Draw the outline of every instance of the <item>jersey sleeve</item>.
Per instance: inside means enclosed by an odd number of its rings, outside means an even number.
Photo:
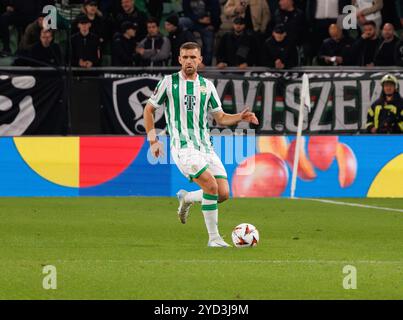
[[[209,111],[213,113],[221,111],[223,111],[221,102],[216,89],[213,83],[209,82],[210,92],[211,92],[209,101],[208,102],[208,107]]]
[[[156,108],[160,108],[164,106],[167,99],[167,85],[168,81],[166,76],[164,78],[160,80],[155,89],[152,95],[149,99],[148,102]]]

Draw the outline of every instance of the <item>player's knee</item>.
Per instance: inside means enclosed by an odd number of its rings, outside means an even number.
[[[229,199],[229,191],[224,191],[226,192],[221,192],[219,193],[219,197],[218,202],[221,203]]]
[[[218,194],[218,185],[216,181],[212,180],[207,186],[205,190],[203,190],[209,194],[214,195]]]

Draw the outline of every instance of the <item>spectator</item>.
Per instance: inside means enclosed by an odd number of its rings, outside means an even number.
[[[137,25],[131,22],[127,21],[122,24],[121,28],[121,32],[115,34],[113,38],[112,45],[112,66],[133,66],[134,58],[136,51],[136,43],[135,38],[137,29]]]
[[[40,41],[35,44],[29,51],[29,57],[39,62],[32,61],[31,65],[35,66],[51,65],[58,66],[62,65],[62,59],[61,50],[59,45],[53,42],[53,30],[42,29],[40,33]],[[43,61],[43,64],[38,63]]]
[[[38,14],[41,10],[42,1],[38,0],[10,0],[6,6],[6,12],[0,16],[0,38],[2,38],[3,46],[3,51],[7,53],[11,53],[10,42],[10,37],[9,26],[15,26],[21,30],[24,31],[28,24],[34,21],[38,16]]]
[[[238,17],[233,20],[233,31],[224,34],[219,44],[217,55],[217,68],[224,68],[228,66],[236,66],[240,68],[245,68],[256,64],[257,47],[256,40],[251,31],[246,29],[246,23],[245,18]]]
[[[77,19],[80,19],[81,15],[86,15],[89,20],[90,20],[91,24],[90,32],[98,36],[101,43],[103,43],[106,39],[106,30],[107,28],[105,20],[102,16],[102,12],[98,10],[98,5],[97,1],[91,0],[85,0],[83,7],[83,13],[77,17],[73,23],[73,33],[78,32],[77,25]]]
[[[147,22],[147,30],[148,34],[138,45],[136,51],[140,58],[139,62],[141,66],[166,66],[171,52],[171,48],[169,40],[167,37],[161,35],[159,28],[159,23],[155,18],[150,18]]]
[[[352,0],[352,4],[357,7],[357,18],[362,30],[367,21],[371,21],[375,22],[377,31],[379,31],[381,27],[382,22],[382,18],[381,11],[383,7],[383,0]]]
[[[374,21],[366,21],[363,26],[363,32],[359,38],[354,42],[352,49],[352,53],[356,60],[356,65],[361,66],[374,66],[375,62],[375,56],[380,43],[379,39],[377,36],[376,25]]]
[[[399,42],[397,44],[395,50],[395,54],[394,59],[396,67],[397,66],[403,67],[403,31],[401,34],[401,38]]]
[[[403,133],[403,100],[398,91],[398,80],[393,75],[387,74],[381,79],[382,91],[380,98],[375,101],[368,110],[367,123],[367,130],[371,133]]]
[[[136,8],[134,0],[121,0],[121,5],[120,9],[115,18],[117,22],[119,27],[121,26],[123,22],[128,21],[137,24],[138,28],[137,29],[135,40],[138,42],[146,36],[147,32],[146,21],[147,23],[147,16]]]
[[[226,15],[225,10],[225,6],[228,1],[229,0],[220,0],[220,6],[221,14],[220,18],[221,20],[221,24],[219,29],[216,34],[216,42],[226,33],[230,31],[232,31],[233,19],[231,16]]]
[[[382,37],[381,42],[377,50],[375,57],[375,66],[394,66],[394,57],[396,45],[399,40],[394,34],[395,30],[393,25],[387,22],[382,29]]]
[[[47,14],[41,13],[39,16],[35,21],[28,25],[23,36],[19,46],[19,50],[23,52],[26,51],[30,50],[40,39],[41,32],[43,28],[44,16],[45,18]]]
[[[98,36],[90,32],[91,23],[87,16],[85,15],[79,17],[77,22],[78,24],[79,32],[73,35],[71,41],[72,48],[71,59],[72,66],[87,68],[95,67],[100,65],[101,61],[100,42]]]
[[[295,7],[294,0],[279,0],[279,8],[276,12],[274,18],[275,25],[283,24],[287,37],[287,42],[291,45],[301,45],[303,41],[304,35],[306,28],[304,14],[301,10]]]
[[[279,24],[274,27],[272,34],[272,37],[267,40],[264,45],[262,60],[262,65],[273,68],[280,69],[288,69],[297,66],[298,62],[298,55],[295,43],[290,42],[288,38],[286,30],[284,25]]]
[[[168,17],[165,22],[165,30],[167,31],[171,46],[171,66],[180,66],[178,59],[180,54],[180,48],[183,43],[190,42],[195,42],[195,38],[193,34],[188,30],[183,30],[179,25],[179,17],[175,14]]]
[[[221,12],[219,0],[183,0],[183,10],[185,15],[186,16],[180,19],[180,24],[185,30],[188,29],[193,32],[195,31],[199,33],[202,40],[202,46],[203,64],[200,66],[207,65],[211,65],[213,60],[214,36],[215,32],[218,31],[221,23],[220,16]]]
[[[335,24],[339,15],[342,14],[344,6],[351,4],[351,1],[343,0],[309,0],[307,11],[309,16],[311,33],[311,55],[316,56],[320,47],[323,42],[328,36],[328,32],[330,24]]]
[[[350,54],[352,43],[352,39],[343,35],[343,31],[335,24],[331,24],[328,29],[330,38],[325,39],[319,51],[318,56],[318,61],[320,65],[333,66],[348,65],[350,60]]]
[[[271,15],[267,0],[228,0],[224,7],[225,15],[229,16],[233,18],[237,17],[241,17],[245,19],[246,27],[248,30],[252,30],[259,34],[265,33],[269,22],[271,18]]]

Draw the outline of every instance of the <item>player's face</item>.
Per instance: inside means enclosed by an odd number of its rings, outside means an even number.
[[[388,95],[393,95],[395,91],[395,84],[391,82],[386,82],[383,87],[384,91],[385,94]]]
[[[182,69],[186,75],[191,75],[198,71],[197,70],[198,66],[202,63],[202,58],[199,50],[197,49],[183,49],[180,51],[179,62],[182,67]]]

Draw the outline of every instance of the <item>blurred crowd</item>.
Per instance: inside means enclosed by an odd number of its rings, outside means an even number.
[[[68,65],[85,68],[101,66],[178,66],[179,47],[185,42],[196,41],[202,45],[203,65],[221,68],[236,67],[264,66],[279,69],[286,69],[298,66],[320,65],[327,66],[403,66],[403,0],[220,0],[47,0],[0,0],[0,50],[3,57],[17,56],[13,64],[34,66],[59,65]],[[57,7],[56,30],[46,28],[52,21],[48,12],[43,13],[43,8],[48,5]]]

